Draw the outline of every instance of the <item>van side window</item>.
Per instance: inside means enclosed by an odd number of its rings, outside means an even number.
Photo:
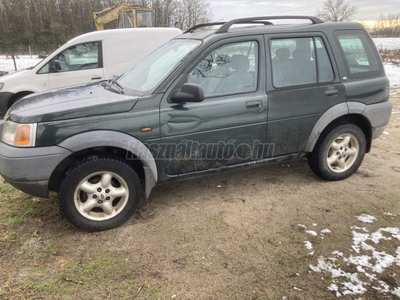
[[[100,54],[101,46],[101,42],[90,42],[86,43],[75,45],[63,51],[57,55],[57,59],[60,63],[62,69],[57,72],[65,72],[79,70],[101,68],[102,66],[101,56]]]
[[[40,74],[48,74],[50,70],[50,62],[47,63],[47,64],[40,69],[37,73]]]
[[[305,38],[275,39],[270,41],[270,52],[272,64],[272,70],[273,84],[276,88],[301,85],[314,84],[321,82],[329,82],[333,80],[334,76],[332,66],[327,51],[321,38],[316,38],[309,37]]]
[[[335,33],[341,49],[342,54],[346,63],[347,69],[348,67],[349,77],[361,77],[373,75],[381,72],[381,67],[379,60],[375,51],[366,34],[362,31],[338,31]]]
[[[191,72],[188,78],[188,82],[192,83],[196,83],[202,86],[205,98],[216,96],[241,93],[256,91],[258,79],[258,42],[254,41],[242,42],[225,45],[218,48],[206,56]]]

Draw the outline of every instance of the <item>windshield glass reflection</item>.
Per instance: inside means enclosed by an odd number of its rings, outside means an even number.
[[[118,83],[128,90],[127,93],[129,94],[133,93],[143,95],[153,91],[178,64],[190,53],[198,47],[201,43],[200,41],[190,40],[172,40],[154,52],[149,56],[143,60],[137,65],[119,78]]]

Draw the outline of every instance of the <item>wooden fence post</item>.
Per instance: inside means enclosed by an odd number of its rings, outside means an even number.
[[[14,64],[15,71],[17,71],[17,67],[15,57],[14,52],[11,52],[11,54]]]

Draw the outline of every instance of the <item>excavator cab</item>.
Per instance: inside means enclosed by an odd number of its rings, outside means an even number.
[[[119,16],[118,23],[118,28],[126,28],[147,27],[153,27],[153,24],[152,11],[140,10],[131,9],[129,10],[121,11]]]
[[[111,6],[102,10],[102,11],[93,13],[95,24],[97,30],[104,30],[104,25],[112,21],[117,20],[117,24],[116,28],[126,28],[149,27],[153,27],[153,9],[144,7],[142,7],[127,3],[124,3],[112,6]]]

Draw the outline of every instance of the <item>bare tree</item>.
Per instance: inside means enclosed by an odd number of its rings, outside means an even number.
[[[161,26],[172,27],[176,24],[180,28],[184,30],[190,27],[200,23],[205,23],[210,21],[211,17],[211,10],[208,2],[204,0],[151,0],[151,5],[149,6],[153,8],[155,15],[155,26],[157,27]]]
[[[390,14],[386,15],[381,14],[379,20],[375,22],[375,26],[371,29],[370,30],[370,34],[374,37],[399,37],[400,35],[400,13],[388,13]]]
[[[349,0],[326,0],[323,5],[322,10],[318,11],[317,16],[324,20],[324,21],[341,22],[349,21],[357,12],[358,8],[357,6],[351,4]]]
[[[135,3],[139,5],[153,8],[155,17],[154,18],[155,27],[173,27],[177,22],[180,29],[187,29],[195,24],[208,22],[211,18],[211,11],[208,0],[0,0],[0,53],[9,54],[11,50],[19,52],[26,51],[28,45],[38,53],[52,51],[69,39],[83,33],[95,30],[92,13],[114,4],[125,2]],[[111,29],[112,23],[109,23]]]

